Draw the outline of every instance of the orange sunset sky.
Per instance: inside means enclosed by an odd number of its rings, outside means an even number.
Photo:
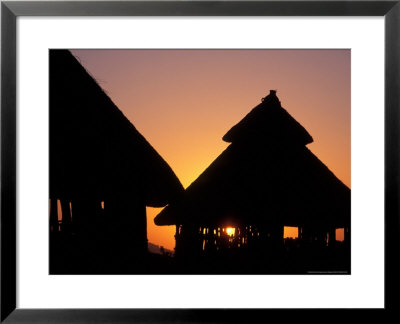
[[[350,164],[350,151],[351,83],[350,72],[351,50],[71,50],[74,54],[124,114],[166,161],[171,167],[186,189],[228,145],[221,137],[237,123],[268,94],[270,89],[275,89],[283,107],[308,130],[315,142],[307,146],[347,186],[351,187]],[[155,225],[153,219],[163,209],[159,208],[147,208],[148,232],[148,241],[172,250],[175,246],[173,226],[161,227]]]

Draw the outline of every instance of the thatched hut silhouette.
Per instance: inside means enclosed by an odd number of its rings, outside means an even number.
[[[121,251],[138,254],[147,252],[146,206],[162,207],[175,198],[184,189],[169,166],[123,114],[72,54],[66,50],[50,50],[50,210],[50,224],[52,232],[70,232],[93,246],[104,243],[103,248],[108,249],[111,254]],[[62,220],[60,225],[57,213],[57,200],[61,201]]]
[[[310,244],[332,245],[335,241],[335,228],[345,228],[345,241],[349,243],[350,225],[350,189],[337,178],[305,145],[314,142],[309,133],[282,107],[274,89],[268,96],[236,125],[225,134],[222,140],[231,143],[212,163],[185,191],[183,198],[167,206],[155,219],[156,225],[176,225],[176,255],[191,255],[219,250],[229,247],[248,249],[254,247],[270,247],[277,250],[283,243],[284,226],[298,227],[299,239],[303,245]],[[230,232],[226,233],[229,226]]]

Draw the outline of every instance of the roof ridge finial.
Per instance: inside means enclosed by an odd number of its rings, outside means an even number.
[[[277,89],[271,89],[269,94],[265,97],[264,97],[260,100],[263,102],[269,99],[277,99],[279,103],[280,102],[276,94],[277,93]]]

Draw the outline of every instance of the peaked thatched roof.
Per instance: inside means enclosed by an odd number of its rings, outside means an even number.
[[[303,126],[298,123],[285,109],[281,107],[281,103],[276,95],[276,91],[271,90],[270,94],[264,98],[262,102],[249,112],[239,123],[234,126],[224,135],[223,140],[227,142],[236,142],[242,140],[247,140],[271,142],[282,142],[297,143],[303,145],[305,145],[313,142],[313,139]]]
[[[156,225],[166,225],[192,223],[206,225],[218,224],[265,223],[276,221],[288,226],[297,226],[307,223],[333,224],[337,227],[348,225],[350,220],[350,189],[343,184],[311,151],[304,147],[299,147],[289,150],[285,147],[281,148],[273,145],[265,147],[255,146],[240,146],[232,144],[187,188],[183,199],[166,207],[155,219]]]
[[[184,189],[169,166],[123,114],[70,52],[65,50],[50,50],[50,196],[68,199],[93,197],[101,200],[121,192],[129,192],[140,198],[149,206],[164,206]]]
[[[284,141],[270,140],[275,133],[263,130],[256,120],[251,120],[259,110],[277,109],[275,101],[265,102],[258,106],[225,136],[234,141],[185,191],[185,195],[179,200],[166,207],[155,219],[156,225],[187,224],[205,225],[266,224],[276,222],[289,226],[298,226],[306,224],[341,227],[350,225],[350,189],[339,180],[314,154],[303,145],[297,144],[308,142],[311,138],[301,125],[296,122],[286,111],[282,112],[266,113],[273,120],[265,120],[267,127],[271,125],[278,131],[281,130],[274,125],[292,125],[296,130],[290,134],[294,135],[296,131],[303,136],[299,140],[295,136],[290,143],[288,136]],[[252,123],[261,134],[266,136],[247,137],[257,133],[245,128]],[[244,140],[237,140],[237,136],[244,136]],[[278,122],[274,124],[274,118],[279,118]]]

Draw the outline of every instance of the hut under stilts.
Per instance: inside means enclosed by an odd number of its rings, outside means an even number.
[[[103,265],[110,262],[110,257],[121,260],[121,256],[139,256],[147,253],[146,206],[161,207],[173,200],[183,191],[183,187],[169,166],[123,114],[74,56],[68,50],[49,50],[50,67],[50,228],[53,246],[51,246],[53,260],[61,260],[64,250],[56,251],[56,247],[64,246],[68,253],[77,255],[81,253],[83,259],[89,259],[96,255]],[[60,237],[74,238],[68,242]],[[75,251],[70,247],[75,245]],[[82,251],[87,251],[83,256]]]
[[[182,198],[168,205],[154,220],[157,225],[176,225],[176,256],[189,256],[211,254],[220,251],[228,250],[245,251],[270,250],[274,253],[284,248],[284,226],[298,227],[298,236],[297,243],[303,246],[332,246],[336,244],[335,235],[336,229],[344,229],[346,245],[350,241],[350,189],[337,178],[305,145],[313,143],[313,138],[281,105],[275,91],[271,90],[270,94],[242,120],[225,134],[222,140],[231,143],[186,190]]]

